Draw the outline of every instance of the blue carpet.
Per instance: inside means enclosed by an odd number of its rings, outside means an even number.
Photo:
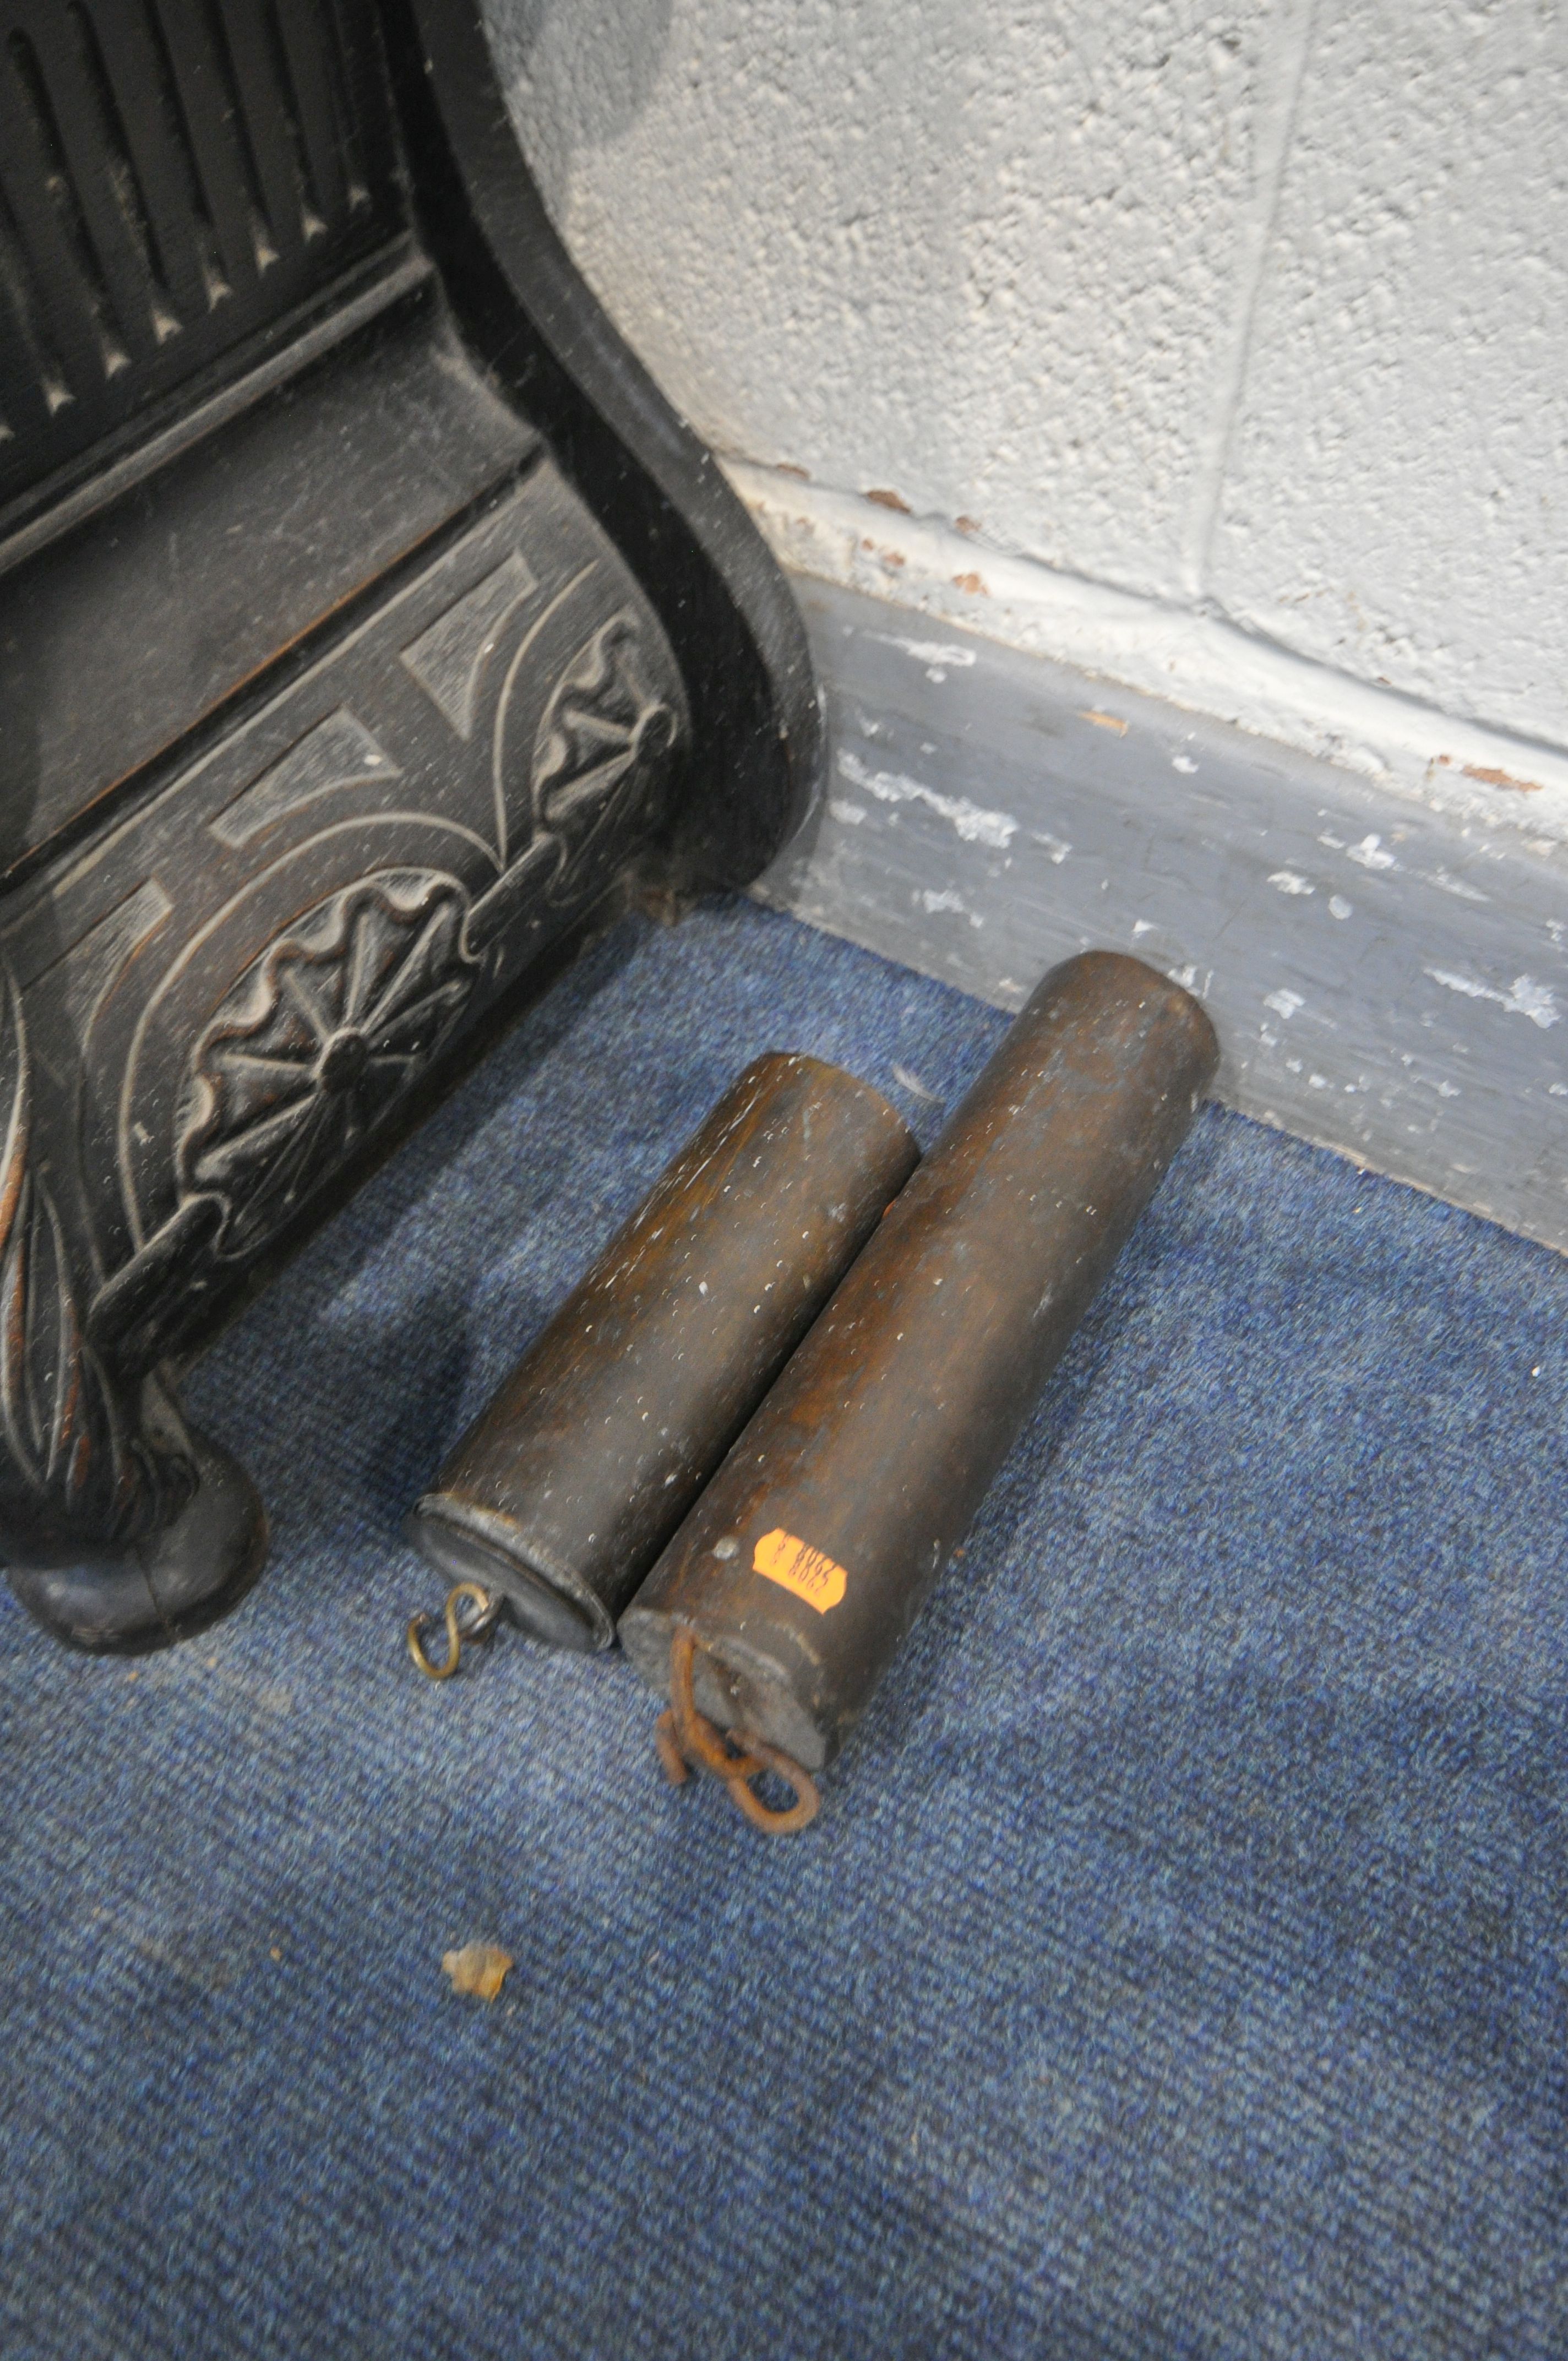
[[[256,2356],[1560,2356],[1568,2351],[1568,1834],[1567,1265],[1472,1219],[1224,1113],[1207,1111],[828,1791],[822,1820],[793,1842],[753,1838],[712,1785],[673,1794],[655,1773],[650,1699],[620,1660],[551,1658],[511,1636],[445,1690],[420,1682],[403,1654],[402,1617],[438,1588],[398,1539],[402,1512],[499,1375],[740,1066],[766,1046],[814,1049],[876,1082],[929,1134],[1004,1021],[949,990],[741,904],[665,931],[630,922],[587,957],[204,1360],[187,1389],[192,1413],[249,1460],[274,1515],[274,1559],[253,1598],[212,1636],[131,1667],[58,1653],[8,1604],[0,1614],[5,1711],[4,2353],[86,2361]],[[517,1960],[493,2006],[452,1993],[442,1952],[485,1938]]]

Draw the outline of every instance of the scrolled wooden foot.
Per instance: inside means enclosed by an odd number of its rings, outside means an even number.
[[[12,1590],[30,1615],[65,1644],[93,1653],[140,1653],[191,1636],[229,1611],[255,1582],[267,1558],[269,1524],[259,1495],[245,1470],[224,1447],[185,1425],[171,1397],[155,1379],[144,1390],[145,1442],[150,1452],[178,1451],[186,1477],[182,1503],[167,1523],[127,1543],[65,1543],[35,1555],[38,1544],[9,1552],[5,1570]]]

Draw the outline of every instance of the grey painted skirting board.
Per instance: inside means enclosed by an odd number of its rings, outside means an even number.
[[[1211,1007],[1224,1046],[1218,1093],[1230,1105],[1568,1250],[1568,851],[1508,828],[1490,830],[1369,785],[1338,767],[851,589],[796,577],[828,701],[831,771],[828,800],[757,891],[763,901],[1010,1008],[1053,961],[1091,944],[1130,950],[1191,986]]]

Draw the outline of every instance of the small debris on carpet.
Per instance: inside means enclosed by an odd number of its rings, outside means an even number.
[[[444,1954],[442,1968],[450,1979],[455,1992],[491,2002],[499,1995],[507,1974],[514,1964],[512,1956],[496,1945],[477,1942]]]

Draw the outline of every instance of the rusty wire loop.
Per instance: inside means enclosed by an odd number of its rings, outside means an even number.
[[[460,1582],[451,1589],[444,1603],[444,1622],[447,1644],[445,1659],[438,1664],[427,1655],[423,1643],[424,1633],[437,1620],[433,1614],[422,1611],[411,1617],[407,1629],[407,1648],[415,1665],[427,1678],[441,1682],[453,1676],[458,1669],[463,1645],[472,1646],[488,1637],[499,1615],[504,1602],[501,1593],[489,1593],[479,1583],[471,1580]],[[466,1624],[459,1621],[459,1605],[464,1602],[471,1603],[477,1611]]]
[[[662,1768],[672,1784],[684,1784],[693,1768],[704,1769],[719,1778],[736,1806],[753,1827],[765,1833],[781,1836],[806,1827],[821,1806],[819,1792],[809,1774],[783,1752],[755,1738],[731,1739],[698,1710],[694,1700],[693,1668],[697,1642],[693,1631],[678,1626],[670,1645],[670,1707],[655,1724],[654,1740]],[[751,1783],[764,1772],[772,1772],[792,1789],[796,1801],[784,1809],[774,1809],[757,1795]]]

